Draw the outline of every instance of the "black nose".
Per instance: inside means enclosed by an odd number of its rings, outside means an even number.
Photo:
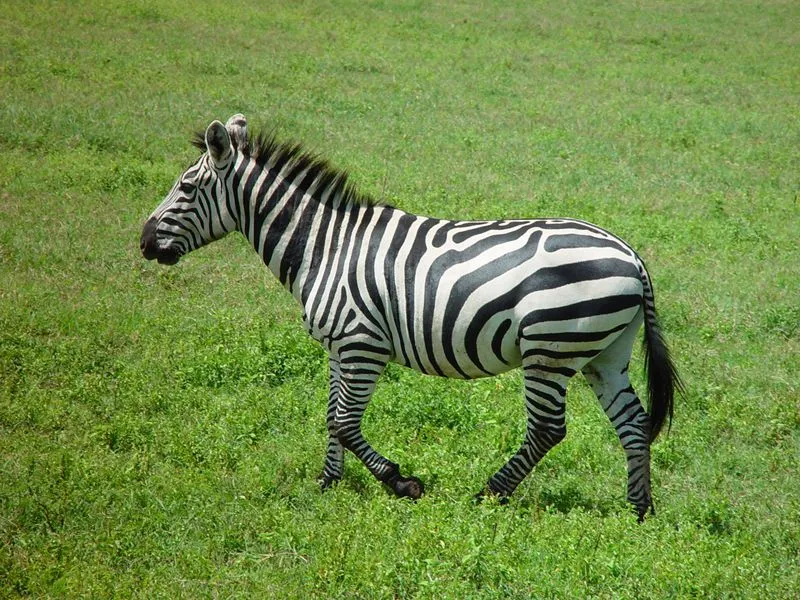
[[[140,243],[140,248],[144,257],[148,260],[151,260],[157,257],[156,232],[156,219],[150,218],[144,225]]]

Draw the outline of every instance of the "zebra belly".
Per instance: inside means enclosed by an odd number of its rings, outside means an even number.
[[[429,363],[424,365],[407,359],[401,355],[392,356],[392,362],[415,370],[423,374],[458,379],[476,379],[498,375],[521,366],[521,356],[518,346],[508,350],[510,357],[509,362],[494,362],[490,364],[483,364],[484,368],[480,368],[466,358],[462,359],[457,367],[448,361],[439,361],[435,367]]]

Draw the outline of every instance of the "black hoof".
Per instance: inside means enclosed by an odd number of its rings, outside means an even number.
[[[340,481],[340,477],[329,476],[321,473],[317,480],[321,491],[323,492],[325,491]]]
[[[389,483],[396,495],[401,498],[406,497],[416,500],[420,498],[424,493],[424,486],[421,480],[413,476],[407,478],[399,477]]]
[[[637,514],[637,523],[643,523],[649,508],[651,515],[655,516],[655,509],[652,503],[647,506],[639,507],[634,508]]]
[[[390,462],[387,470],[379,479],[393,491],[396,496],[401,497],[407,497],[417,501],[424,493],[424,487],[421,481],[415,477],[401,477],[399,466],[395,463]]]

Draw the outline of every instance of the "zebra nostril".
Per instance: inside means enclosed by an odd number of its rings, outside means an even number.
[[[154,236],[153,236],[146,233],[141,236],[140,242],[140,249],[143,253],[150,247],[154,246]]]

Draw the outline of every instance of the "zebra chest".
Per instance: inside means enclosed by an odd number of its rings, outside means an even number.
[[[335,319],[329,318],[324,314],[304,312],[303,317],[304,326],[308,334],[330,352],[346,335],[347,327],[346,329],[347,318]]]
[[[350,343],[368,333],[367,320],[344,286],[331,290],[327,293],[306,303],[304,307],[303,320],[307,333],[329,351],[332,355],[336,355],[343,344]]]

